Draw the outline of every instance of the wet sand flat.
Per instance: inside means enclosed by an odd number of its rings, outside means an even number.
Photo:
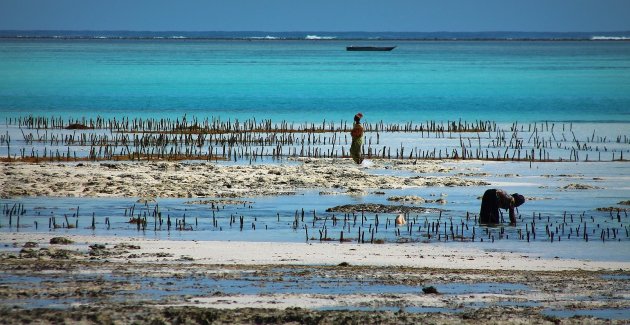
[[[630,261],[596,261],[585,259],[545,258],[528,253],[503,251],[488,252],[476,246],[414,243],[390,244],[322,243],[245,242],[225,241],[185,241],[149,240],[141,238],[71,235],[63,237],[71,240],[76,244],[68,246],[47,245],[56,234],[28,233],[3,234],[5,239],[17,243],[35,242],[47,247],[69,249],[80,252],[89,250],[89,245],[97,244],[111,246],[131,244],[141,247],[136,250],[129,250],[127,255],[123,254],[107,257],[109,262],[162,263],[177,263],[188,260],[198,264],[215,265],[336,265],[345,262],[351,265],[459,269],[495,270],[548,271],[583,270],[587,271],[630,269]],[[134,254],[131,260],[129,254]]]
[[[630,285],[629,262],[606,263],[561,259],[543,259],[504,252],[490,253],[459,247],[451,248],[435,245],[396,245],[322,244],[165,241],[110,237],[68,236],[69,244],[50,244],[53,235],[13,233],[10,239],[16,249],[0,254],[3,277],[0,293],[4,302],[0,312],[4,324],[16,324],[31,321],[46,323],[81,321],[85,323],[165,322],[254,323],[313,323],[334,324],[349,318],[356,322],[396,324],[425,322],[449,324],[489,321],[509,324],[534,323],[607,323],[624,322],[628,316]],[[583,312],[583,316],[567,318],[562,314],[571,315]]]

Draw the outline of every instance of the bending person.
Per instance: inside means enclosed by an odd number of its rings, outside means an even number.
[[[488,189],[484,194],[482,199],[479,220],[479,224],[496,224],[500,223],[500,213],[499,209],[504,209],[509,211],[510,225],[516,225],[516,219],[514,209],[525,202],[524,196],[517,193],[510,195],[506,192],[500,189]]]

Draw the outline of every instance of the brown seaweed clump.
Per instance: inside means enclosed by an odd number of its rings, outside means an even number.
[[[433,286],[428,286],[430,287],[423,287],[422,289],[423,293],[428,294],[438,294],[438,293],[437,289]]]
[[[94,129],[91,127],[87,126],[83,124],[77,123],[72,123],[74,124],[70,124],[64,129],[71,130],[77,130],[90,129]]]
[[[603,189],[600,187],[587,184],[572,183],[562,187],[562,189],[567,190],[584,190],[599,189]]]
[[[597,211],[608,212],[616,212],[627,211],[630,209],[626,208],[615,207],[609,206],[611,207],[600,207],[596,208]]]
[[[330,208],[327,209],[326,212],[333,212],[350,213],[357,212],[380,213],[412,213],[435,212],[439,212],[441,209],[419,207],[413,206],[395,205],[391,205],[368,203],[363,204],[355,204],[343,205]]]
[[[63,237],[54,237],[50,239],[50,244],[58,244],[63,245],[72,244],[73,242],[73,241],[67,238]]]

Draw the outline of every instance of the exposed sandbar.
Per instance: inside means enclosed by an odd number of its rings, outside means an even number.
[[[354,265],[421,267],[456,269],[521,270],[530,271],[597,270],[609,270],[630,269],[630,261],[597,261],[576,259],[550,258],[542,258],[535,255],[504,251],[487,252],[477,247],[460,245],[410,243],[398,244],[371,245],[348,243],[317,243],[206,241],[189,241],[155,240],[142,238],[72,235],[66,235],[76,244],[72,245],[49,245],[55,248],[80,250],[87,251],[88,245],[101,244],[109,247],[132,244],[141,247],[121,255],[108,257],[110,261],[126,261],[129,254],[134,254],[134,261],[139,263],[172,262],[187,260],[200,264],[220,265],[225,264],[248,265],[280,264],[295,265],[335,265],[345,262]],[[18,243],[35,242],[46,247],[48,242],[59,234],[37,233],[10,233],[6,238]]]
[[[301,159],[297,164],[236,165],[228,165],[204,162],[198,163],[172,162],[94,163],[49,163],[37,164],[15,163],[0,163],[0,168],[6,172],[0,174],[0,183],[4,184],[0,190],[0,198],[27,196],[78,197],[143,197],[170,198],[227,197],[232,198],[269,195],[292,195],[298,190],[317,189],[333,190],[356,195],[367,193],[367,189],[401,189],[426,186],[467,186],[488,184],[483,181],[448,175],[427,177],[424,173],[443,173],[450,170],[439,161],[420,161],[416,163],[409,161],[395,161],[392,168],[408,170],[415,173],[407,176],[370,174],[347,159]],[[375,162],[382,166],[386,162]]]

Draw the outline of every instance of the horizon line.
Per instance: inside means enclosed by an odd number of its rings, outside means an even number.
[[[599,30],[577,31],[546,31],[524,30],[488,30],[466,31],[451,31],[447,30],[425,31],[406,31],[386,30],[376,31],[354,30],[335,30],[331,31],[321,30],[280,30],[276,31],[268,30],[189,30],[170,30],[166,29],[162,30],[122,29],[0,29],[1,32],[14,31],[30,32],[39,31],[53,31],[94,32],[198,32],[219,32],[223,33],[238,32],[255,32],[278,33],[300,33],[309,32],[332,33],[597,33],[625,33],[630,32],[630,30]]]

